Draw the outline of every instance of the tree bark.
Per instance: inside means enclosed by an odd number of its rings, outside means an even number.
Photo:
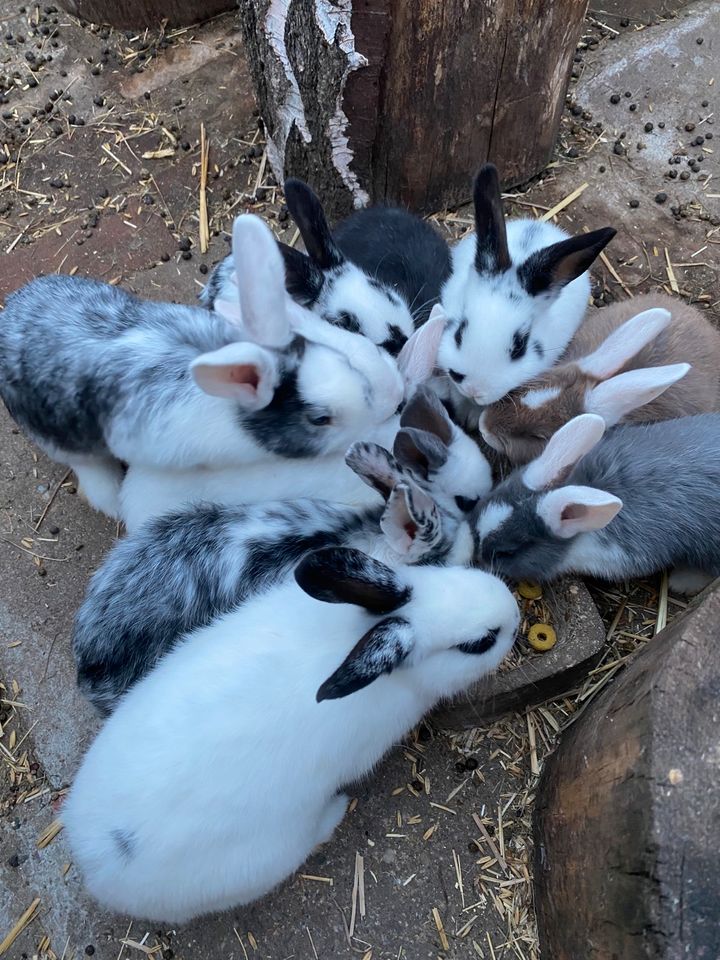
[[[720,828],[720,752],[718,734],[720,715],[720,587],[694,606],[643,649],[619,678],[593,703],[563,737],[557,751],[547,763],[538,793],[535,817],[536,853],[535,886],[542,955],[558,960],[688,960],[716,960],[720,955],[720,882],[716,860]]]
[[[278,180],[293,174],[309,181],[335,214],[371,201],[399,203],[428,213],[469,197],[471,176],[479,165],[489,159],[498,165],[506,186],[529,179],[549,161],[560,120],[565,92],[586,5],[580,0],[412,0],[241,0],[241,22],[268,139],[268,159]]]
[[[95,23],[102,23],[121,28],[141,28],[159,26],[162,20],[167,20],[172,26],[182,26],[206,20],[222,12],[235,9],[237,5],[236,0],[168,0],[62,0],[61,6],[74,16]]]

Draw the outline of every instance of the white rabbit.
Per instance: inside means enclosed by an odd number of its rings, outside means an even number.
[[[615,233],[611,227],[572,237],[550,222],[522,219],[505,223],[497,170],[489,163],[478,172],[474,186],[476,233],[464,238],[453,250],[451,275],[442,289],[441,304],[450,320],[439,349],[438,366],[449,376],[448,388],[480,407],[495,402],[510,391],[552,366],[562,354],[585,314],[591,287],[586,271]]]
[[[61,812],[72,855],[92,895],[111,909],[163,921],[183,922],[204,913],[225,909],[260,898],[298,868],[318,844],[328,841],[345,814],[347,799],[341,788],[366,773],[442,698],[457,694],[497,667],[512,645],[519,620],[518,606],[505,584],[485,572],[457,567],[404,567],[399,572],[354,550],[331,548],[308,555],[298,567],[295,581],[271,590],[191,636],[171,652],[123,698],[86,755]],[[293,789],[287,789],[287,770],[293,770]]]
[[[110,285],[76,277],[50,276],[36,279],[9,297],[0,326],[0,393],[14,419],[54,458],[73,467],[92,505],[118,516],[122,463],[161,470],[237,466],[272,458],[310,458],[346,450],[350,443],[393,415],[403,396],[403,382],[393,358],[363,337],[329,325],[293,301],[285,291],[283,262],[270,229],[258,218],[248,214],[234,221],[234,247],[239,303],[219,305],[224,312],[140,300]]]

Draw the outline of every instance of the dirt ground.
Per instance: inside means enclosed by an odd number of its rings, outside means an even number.
[[[559,732],[621,668],[626,656],[663,624],[665,582],[592,587],[609,633],[606,656],[584,683],[555,701],[463,733],[447,733],[426,723],[353,793],[357,802],[334,838],[280,889],[254,906],[172,930],[105,913],[86,898],[54,821],[65,790],[98,724],[75,690],[70,645],[71,621],[89,577],[117,535],[115,526],[91,511],[77,494],[73,479],[26,443],[3,410],[0,414],[0,732],[0,940],[21,922],[7,957],[120,959],[134,957],[229,960],[351,957],[379,960],[450,957],[529,960],[538,956],[532,907],[531,816],[538,773]],[[190,29],[134,35],[83,25],[53,7],[0,0],[0,298],[42,271],[78,272],[121,284],[146,296],[191,303],[212,264],[226,253],[232,216],[247,209],[261,212],[285,240],[296,235],[265,159],[262,134],[233,14]],[[713,0],[704,0],[651,27],[594,12],[577,53],[557,155],[541,177],[509,199],[514,215],[555,215],[562,226],[575,231],[612,224],[620,231],[596,272],[596,305],[649,289],[674,291],[720,318],[717,252],[720,241],[720,170],[713,140],[720,32]],[[198,212],[201,124],[210,144],[208,199],[211,234],[209,251],[199,250]],[[453,239],[472,225],[470,212],[440,212],[435,220]],[[670,597],[669,616],[682,605]]]

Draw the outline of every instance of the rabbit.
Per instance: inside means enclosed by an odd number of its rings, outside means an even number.
[[[589,313],[558,365],[483,410],[478,425],[485,441],[515,464],[525,463],[539,455],[550,436],[576,415],[586,412],[601,415],[609,427],[619,422],[651,422],[717,410],[720,403],[720,335],[697,308],[663,294],[648,294]]]
[[[471,408],[489,405],[555,364],[583,319],[591,290],[587,270],[616,232],[611,227],[572,237],[550,222],[524,219],[504,221],[497,169],[488,163],[477,174],[474,185],[474,198],[476,233],[462,239],[452,251],[452,273],[441,290],[441,305],[449,321],[438,352],[438,365],[447,377],[445,388]]]
[[[360,509],[309,499],[239,506],[201,503],[148,522],[140,531],[117,544],[93,577],[76,618],[73,643],[80,689],[102,715],[108,715],[121,695],[187,632],[206,624],[290,575],[292,569],[309,550],[336,545],[352,546],[393,566],[406,563],[465,564],[472,559],[472,538],[466,518],[480,494],[468,486],[477,448],[464,434],[450,435],[448,415],[428,390],[419,391],[404,410],[403,418],[416,426],[400,430],[395,440],[396,457],[377,444],[361,442],[352,445],[346,457],[349,466],[380,494],[385,503]],[[434,471],[425,470],[425,456],[432,456]]]
[[[317,845],[329,841],[346,812],[348,797],[340,792],[343,786],[371,772],[380,760],[440,699],[454,696],[496,668],[512,646],[519,622],[518,605],[505,584],[486,572],[460,567],[406,567],[396,570],[353,549],[331,548],[310,553],[297,567],[294,579],[253,598],[248,604],[190,635],[129,691],[87,752],[60,813],[73,859],[92,895],[112,910],[174,923],[254,901],[277,886],[303,863]],[[287,771],[293,770],[293,790],[287,790]],[[192,723],[183,722],[192,704]]]
[[[429,318],[431,308],[438,301],[441,285],[450,273],[450,253],[447,243],[430,224],[400,208],[379,206],[356,211],[331,233],[320,200],[305,182],[292,178],[285,181],[284,192],[288,208],[298,226],[307,254],[278,241],[285,263],[287,289],[296,301],[318,313],[326,321],[355,333],[360,333],[396,356],[411,333]],[[216,267],[200,295],[202,304],[212,310],[216,298],[226,298],[232,285],[233,261],[229,255]]]
[[[118,517],[121,461],[161,470],[236,466],[268,459],[309,458],[346,449],[356,438],[393,415],[403,396],[403,382],[394,360],[364,337],[330,326],[290,300],[284,289],[282,260],[270,229],[256,216],[244,215],[234,222],[234,252],[239,283],[239,304],[220,304],[220,312],[139,300],[113,286],[78,277],[48,276],[36,279],[9,297],[0,325],[0,394],[13,417],[50,456],[74,468],[92,506]]]
[[[720,414],[711,413],[653,423],[615,426],[601,442],[606,425],[602,417],[591,413],[575,417],[554,434],[538,458],[516,470],[477,506],[473,520],[476,563],[491,564],[494,573],[511,578],[547,581],[569,572],[616,580],[645,576],[672,566],[720,575]]]
[[[316,497],[321,490],[325,500],[360,507],[378,503],[377,497],[346,465],[343,451],[321,457],[292,462],[278,458],[237,468],[176,470],[152,469],[131,465],[122,483],[119,513],[129,532],[135,532],[150,518],[174,511],[191,502],[206,501],[238,505],[277,499]],[[407,340],[398,359],[408,394],[412,395],[417,386],[431,377],[435,362],[438,341],[444,328],[444,319],[436,313]],[[450,424],[456,442],[452,446],[452,459],[446,469],[457,475],[456,484],[460,483],[461,470],[468,498],[484,495],[491,487],[491,473],[487,460],[472,440]],[[376,427],[358,432],[349,442],[361,439],[376,442],[388,449],[393,443],[401,420],[395,416]],[[462,449],[463,456],[456,459]]]

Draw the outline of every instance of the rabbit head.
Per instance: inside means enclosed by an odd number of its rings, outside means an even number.
[[[505,223],[497,170],[488,163],[477,174],[474,185],[476,236],[460,242],[454,258],[454,274],[443,289],[442,302],[450,318],[439,352],[439,364],[461,394],[480,405],[492,403],[553,364],[579,324],[586,307],[590,287],[585,272],[616,232],[610,228],[570,237],[549,222],[522,220]],[[558,316],[560,300],[563,304],[562,315]],[[475,256],[461,256],[461,249]]]
[[[396,363],[387,353],[363,337],[329,325],[290,299],[285,290],[283,260],[271,231],[258,217],[248,214],[237,218],[233,229],[236,299],[217,300],[214,309],[239,330],[238,341],[197,357],[190,366],[196,384],[206,393],[234,401],[239,423],[264,448],[284,457],[308,457],[345,449],[364,430],[384,422],[394,414],[403,397],[404,385]]]
[[[517,469],[480,504],[474,517],[475,561],[502,575],[517,579],[550,580],[560,568],[574,537],[601,529],[610,523],[623,505],[619,498],[596,488],[565,483],[578,463],[601,439],[605,430],[604,420],[595,414],[582,414],[564,425],[550,440],[540,456],[524,467]]]
[[[650,402],[687,374],[691,365],[682,363],[618,372],[671,323],[671,314],[665,309],[650,309],[634,316],[609,335],[597,349],[583,358],[558,365],[485,408],[480,416],[479,429],[488,445],[505,455],[514,464],[524,464],[539,455],[550,437],[573,418],[586,412],[602,416],[607,426],[613,426],[635,409]]]
[[[300,231],[307,253],[303,253],[283,243],[279,244],[285,263],[287,289],[296,301],[310,308],[327,322],[354,333],[360,333],[396,356],[414,329],[413,318],[407,303],[391,286],[366,273],[362,268],[346,259],[333,237],[319,199],[307,184],[297,179],[287,179],[284,190],[287,206]]]
[[[310,554],[296,567],[295,579],[304,592],[323,602],[355,604],[383,618],[368,629],[333,673],[321,684],[316,696],[318,702],[346,697],[397,670],[427,669],[431,674],[433,684],[450,695],[494,669],[512,647],[519,621],[518,605],[505,585],[489,574],[461,567],[414,567],[396,571],[356,550],[348,548],[327,548]]]

